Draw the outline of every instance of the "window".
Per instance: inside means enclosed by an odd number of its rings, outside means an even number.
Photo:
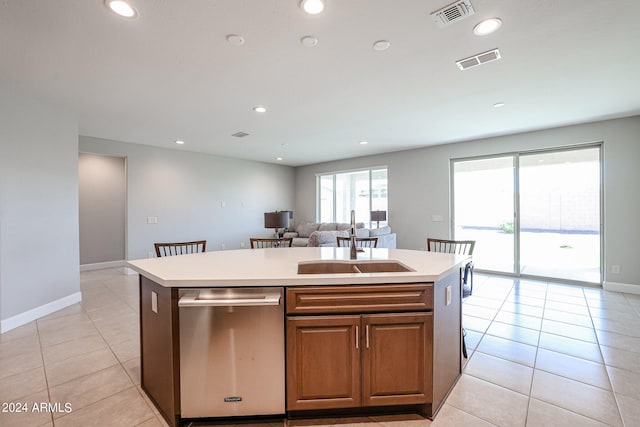
[[[362,222],[371,226],[370,214],[372,210],[388,211],[387,167],[377,167],[379,168],[317,175],[317,222],[337,222],[346,223],[350,222],[350,211],[355,209],[356,217],[356,222]],[[380,224],[386,224],[386,220]]]

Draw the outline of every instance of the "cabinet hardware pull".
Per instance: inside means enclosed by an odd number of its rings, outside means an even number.
[[[357,326],[355,326],[355,346],[357,350],[359,347],[359,327]]]
[[[369,348],[369,325],[367,325],[365,326],[366,340],[366,348]]]

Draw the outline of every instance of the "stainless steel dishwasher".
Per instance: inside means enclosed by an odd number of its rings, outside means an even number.
[[[181,417],[186,418],[217,417],[256,415],[273,415],[285,413],[285,366],[283,288],[227,288],[223,289],[182,289],[179,294]]]

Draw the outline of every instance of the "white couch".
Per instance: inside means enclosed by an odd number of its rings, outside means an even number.
[[[301,223],[296,228],[296,232],[289,232],[285,233],[285,237],[293,237],[293,247],[309,246],[337,247],[337,237],[349,237],[350,224],[346,223]],[[369,229],[364,227],[364,223],[356,223],[356,237],[377,237],[378,241],[377,248],[396,248],[396,234],[391,232],[390,226]]]

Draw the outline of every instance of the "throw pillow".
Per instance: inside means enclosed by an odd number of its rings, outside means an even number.
[[[347,237],[349,236],[348,232],[343,230],[342,231],[332,230],[334,231],[317,232],[317,241],[318,245],[321,245],[331,243],[337,245],[337,237]]]
[[[313,232],[318,230],[319,224],[317,223],[302,223],[300,224],[299,224],[296,230],[298,233],[299,237],[303,237],[308,238]]]
[[[375,237],[391,233],[391,229],[389,225],[384,227],[378,228],[373,228],[369,230],[369,236],[371,237]]]

